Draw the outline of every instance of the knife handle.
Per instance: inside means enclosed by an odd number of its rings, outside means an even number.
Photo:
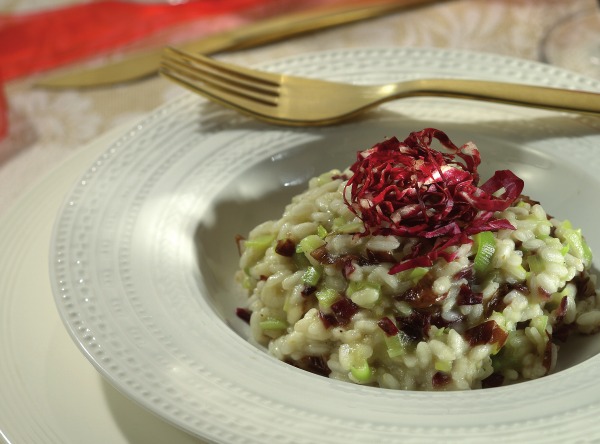
[[[189,52],[199,52],[208,55],[227,50],[236,50],[245,49],[277,41],[318,30],[342,25],[377,17],[403,9],[439,2],[439,0],[388,0],[368,3],[362,2],[352,6],[337,6],[295,13],[247,25],[241,28],[205,38],[201,41],[189,43],[177,46],[183,50]]]

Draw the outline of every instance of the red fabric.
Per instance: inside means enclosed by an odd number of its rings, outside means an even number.
[[[87,3],[74,5],[30,13],[16,14],[0,14],[0,141],[8,131],[7,105],[3,92],[3,82],[57,67],[112,51],[158,33],[164,29],[190,23],[201,18],[206,19],[220,15],[239,13],[270,2],[267,0],[193,0],[179,4],[159,3],[139,3],[115,0],[100,0]]]
[[[78,4],[30,13],[0,14],[0,140],[6,135],[8,125],[7,104],[3,94],[3,82],[15,79],[111,52],[154,39],[163,41],[166,33],[198,27],[203,36],[214,31],[211,19],[235,17],[243,22],[257,19],[256,15],[268,16],[297,8],[327,4],[344,3],[344,0],[174,0],[170,3],[139,3],[123,0],[91,0],[87,3]],[[217,26],[225,26],[226,20]]]
[[[4,96],[3,87],[2,83],[0,81],[0,140],[2,140],[7,133],[8,129],[8,120],[6,111],[7,107],[6,101]]]
[[[195,0],[179,4],[160,3],[152,4],[137,3],[114,0],[101,0],[95,2],[76,5],[33,13],[14,15],[0,15],[0,79],[5,81],[104,53],[126,45],[168,27],[194,21],[201,17],[205,18],[216,15],[242,11],[266,2],[266,0]]]

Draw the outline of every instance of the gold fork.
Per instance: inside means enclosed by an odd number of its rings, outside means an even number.
[[[403,81],[384,85],[354,85],[259,71],[216,60],[205,56],[187,53],[168,47],[163,54],[160,70],[161,74],[181,85],[214,101],[261,120],[283,125],[300,126],[329,125],[346,120],[387,101],[416,96],[438,96],[487,101],[570,112],[600,114],[600,94],[592,92],[554,88],[502,82],[460,79],[423,79]]]

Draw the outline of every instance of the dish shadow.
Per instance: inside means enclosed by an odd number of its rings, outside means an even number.
[[[109,411],[120,430],[127,441],[132,444],[162,444],[167,443],[190,444],[208,444],[208,442],[195,437],[168,423],[156,415],[122,394],[105,379],[98,375],[101,380],[101,385],[104,397]]]
[[[404,99],[405,102],[421,101],[425,103],[430,102],[433,110],[447,104],[445,116],[440,112],[427,116],[420,116],[383,106],[327,128],[345,127],[367,123],[376,125],[382,121],[394,122],[401,128],[408,128],[408,132],[415,131],[428,127],[435,127],[449,132],[448,128],[463,129],[468,135],[490,130],[497,135],[504,134],[518,137],[521,143],[537,142],[556,137],[573,138],[595,135],[600,131],[600,117],[571,113],[547,112],[547,114],[531,116],[524,112],[527,108],[457,99],[423,97],[419,98]],[[204,117],[199,122],[201,133],[209,134],[229,129],[254,131],[267,128],[282,128],[277,125],[254,120],[211,102],[199,104],[198,113]],[[291,127],[289,129],[316,134],[326,127],[309,126],[298,129]],[[505,118],[495,119],[489,117],[488,112],[499,113],[504,107],[505,111],[500,113],[505,116],[512,115],[510,121]],[[463,120],[461,114],[468,104],[469,117]],[[482,119],[473,120],[473,116],[482,116]],[[403,133],[393,133],[400,138]]]

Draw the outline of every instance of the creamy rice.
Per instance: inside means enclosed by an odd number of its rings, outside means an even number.
[[[600,329],[600,308],[595,277],[590,273],[591,254],[580,232],[569,223],[549,217],[540,204],[520,195],[508,208],[494,213],[495,219],[508,221],[513,228],[487,231],[485,241],[476,234],[470,235],[467,241],[446,248],[451,257],[436,257],[430,266],[416,266],[390,274],[391,268],[415,249],[416,238],[393,235],[364,234],[364,220],[348,205],[347,184],[353,172],[333,170],[310,180],[307,190],[292,199],[279,220],[267,221],[254,228],[241,243],[240,269],[236,277],[250,295],[245,309],[254,338],[267,346],[272,356],[301,368],[339,380],[393,389],[416,390],[450,390],[489,387],[545,376],[554,368],[558,349],[571,332],[590,334]],[[492,247],[483,272],[474,266],[477,248]]]

